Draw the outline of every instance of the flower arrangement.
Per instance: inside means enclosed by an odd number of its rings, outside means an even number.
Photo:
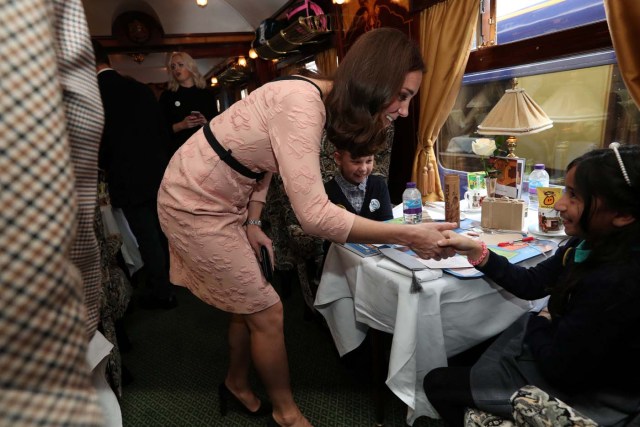
[[[478,138],[472,142],[472,146],[471,146],[473,153],[481,157],[483,164],[484,169],[487,177],[491,176],[495,176],[497,173],[491,160],[487,161],[487,157],[493,156],[498,149],[494,140],[487,138]]]

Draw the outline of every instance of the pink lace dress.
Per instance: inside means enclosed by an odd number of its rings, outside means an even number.
[[[247,217],[247,207],[250,199],[264,202],[272,173],[279,173],[298,219],[307,233],[344,243],[354,222],[354,215],[330,203],[324,189],[320,173],[319,158],[321,135],[325,120],[325,111],[318,88],[308,82],[297,80],[269,82],[209,122],[213,133],[222,146],[231,150],[238,161],[253,171],[267,171],[265,178],[258,182],[239,174],[222,161],[210,146],[200,129],[173,156],[165,173],[158,196],[158,209],[160,221],[170,245],[171,282],[188,288],[203,301],[225,311],[243,314],[254,313],[268,308],[279,300],[277,293],[262,275],[255,255],[248,241],[244,224]]]

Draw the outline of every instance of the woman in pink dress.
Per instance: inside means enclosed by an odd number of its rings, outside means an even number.
[[[272,240],[261,230],[259,221],[272,173],[279,173],[295,213],[305,232],[338,242],[398,243],[409,246],[424,258],[450,257],[454,252],[437,247],[437,241],[442,238],[441,231],[455,228],[455,224],[428,224],[410,225],[379,223],[355,215],[330,203],[324,189],[319,162],[320,145],[323,128],[338,149],[369,154],[380,150],[386,144],[384,128],[397,118],[407,116],[409,103],[419,88],[424,70],[424,64],[418,47],[398,30],[383,28],[365,33],[351,48],[331,80],[314,75],[308,77],[294,76],[265,84],[215,118],[192,136],[178,151],[167,168],[158,197],[159,216],[170,245],[172,283],[183,285],[204,302],[231,313],[229,333],[230,364],[226,378],[219,388],[221,412],[226,414],[226,401],[233,400],[245,412],[256,415],[272,412],[271,425],[306,426],[311,425],[298,408],[292,396],[283,331],[283,309],[277,293],[262,275],[258,261],[261,246],[265,245],[273,260]],[[260,401],[250,388],[248,375],[252,360],[268,392],[272,405]]]

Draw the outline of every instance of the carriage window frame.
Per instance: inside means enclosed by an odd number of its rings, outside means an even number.
[[[551,72],[557,72],[616,63],[615,56],[606,20],[593,22],[584,25],[504,44],[494,44],[471,51],[463,80],[463,85],[514,77],[529,76]],[[437,143],[435,148],[442,172],[447,173],[440,160],[440,147],[445,143]],[[489,17],[495,12],[496,1],[504,0],[488,0],[490,5]],[[588,0],[592,2],[600,2],[603,0]],[[614,115],[619,113],[614,111]]]
[[[640,112],[630,99],[618,70],[615,54],[611,49],[537,63],[467,74],[463,79],[463,85],[455,105],[440,133],[436,149],[437,160],[444,171],[463,172],[475,172],[483,169],[483,159],[473,153],[470,146],[473,140],[484,137],[475,133],[477,126],[502,95],[513,77],[518,77],[524,83],[523,87],[543,108],[547,108],[552,119],[556,120],[554,128],[537,134],[520,137],[516,154],[527,159],[527,175],[534,163],[545,163],[550,174],[552,183],[563,185],[565,167],[572,159],[589,150],[606,146],[613,141],[630,144],[639,144]],[[559,110],[557,99],[574,99],[581,106],[570,108],[571,112],[564,114],[565,102],[559,105],[563,108]],[[500,145],[505,137],[491,137]],[[587,108],[587,103],[592,103],[593,108]]]

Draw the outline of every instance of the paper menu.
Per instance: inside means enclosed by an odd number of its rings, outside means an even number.
[[[501,157],[491,156],[490,161],[492,167],[498,170],[498,175],[496,189],[496,196],[503,196],[515,199],[520,198],[522,193],[522,184],[524,177],[525,164],[526,160],[524,158],[510,157]]]

